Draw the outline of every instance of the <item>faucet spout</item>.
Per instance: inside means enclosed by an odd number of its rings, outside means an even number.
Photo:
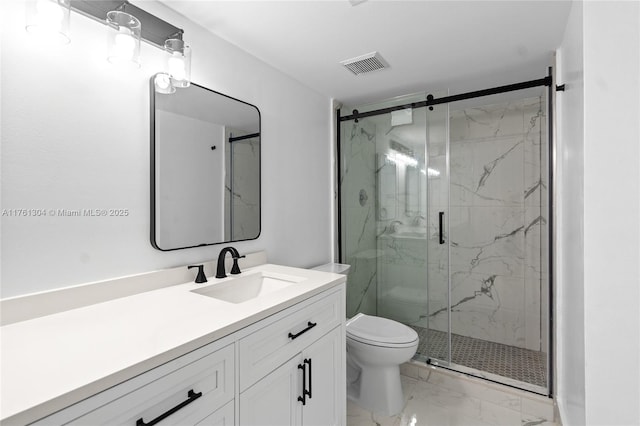
[[[226,273],[224,261],[227,253],[231,253],[234,260],[234,263],[230,273],[233,274],[237,274],[241,273],[237,261],[240,257],[241,258],[246,256],[240,256],[238,251],[233,247],[229,246],[224,248],[220,251],[218,259],[217,264],[216,278],[224,278],[227,276]]]

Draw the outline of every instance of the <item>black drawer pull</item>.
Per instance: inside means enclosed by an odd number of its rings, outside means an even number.
[[[439,244],[443,244],[445,243],[444,236],[444,229],[443,231],[444,225],[444,212],[439,212]]]
[[[288,336],[291,340],[293,340],[305,333],[317,325],[317,323],[313,323],[310,321],[308,321],[307,328],[295,334],[289,333]]]
[[[202,396],[202,392],[194,393],[193,389],[188,391],[188,399],[177,405],[161,415],[147,423],[144,422],[143,418],[138,419],[135,426],[151,426],[156,424],[193,402]]]

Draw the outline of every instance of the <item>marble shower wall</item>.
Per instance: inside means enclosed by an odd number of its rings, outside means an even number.
[[[546,271],[541,253],[546,251],[546,216],[546,136],[544,132],[544,105],[539,97],[524,100],[450,112],[450,167],[451,171],[449,225],[451,289],[451,328],[453,333],[540,351],[542,336],[541,297],[546,292],[547,284],[541,278]],[[444,328],[446,311],[432,305],[430,323],[431,328]]]
[[[225,137],[225,167],[227,171],[233,171],[233,177],[227,172],[225,176],[225,240],[243,240],[255,238],[260,234],[260,185],[256,185],[260,180],[260,138],[247,139],[229,143],[229,136],[242,136],[248,133],[227,127]],[[230,162],[233,157],[233,168]],[[233,148],[233,155],[229,154]]]
[[[377,261],[378,253],[376,241],[376,125],[370,120],[361,119],[358,123],[351,121],[341,124],[341,153],[340,157],[341,177],[340,183],[341,197],[341,217],[342,249],[345,262],[351,266],[348,278],[346,307],[348,318],[360,312],[373,315],[377,314]]]
[[[260,181],[260,138],[255,138],[229,143],[229,137],[234,136],[243,136],[248,134],[247,132],[230,128],[226,128],[225,133],[225,170],[233,172],[233,176],[229,173],[225,173],[225,189],[224,200],[225,204],[224,241],[254,239],[260,234],[260,185],[255,184]],[[230,161],[233,157],[233,167]],[[233,155],[230,154],[233,148]]]
[[[390,126],[386,116],[372,117],[341,125],[341,147],[342,247],[345,261],[352,266],[347,285],[347,315],[352,316],[359,312],[383,316],[414,325],[448,332],[449,270],[451,279],[451,329],[453,333],[535,350],[546,350],[547,330],[548,294],[546,278],[547,231],[546,222],[546,109],[540,97],[450,112],[444,107],[437,108],[427,116],[426,134],[429,141],[429,168],[441,174],[428,177],[429,192],[426,212],[412,207],[415,203],[408,203],[407,167],[390,165],[384,156],[392,139],[412,147],[423,168],[420,150],[405,142]],[[445,236],[451,247],[438,244],[438,211],[445,211],[450,234]],[[447,157],[445,124],[450,119],[450,183],[447,177]],[[405,233],[392,231],[398,224]],[[417,233],[426,226],[427,235]]]
[[[376,171],[377,203],[378,209],[376,217],[377,221],[377,315],[406,323],[412,324],[427,315],[427,300],[426,205],[426,178],[425,155],[426,134],[425,130],[426,108],[412,109],[412,123],[392,125],[391,113],[366,118],[376,124],[377,167]],[[417,164],[411,165],[404,162],[399,152],[415,160]],[[406,97],[402,102],[409,102]]]

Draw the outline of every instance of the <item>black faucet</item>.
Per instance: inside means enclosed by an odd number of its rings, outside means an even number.
[[[216,278],[224,278],[227,276],[225,270],[225,264],[224,264],[226,253],[231,252],[232,253],[233,265],[230,273],[235,275],[241,273],[238,263],[238,258],[243,258],[246,256],[240,256],[238,251],[233,247],[229,246],[222,249],[219,255],[217,263],[217,267]]]
[[[204,273],[204,265],[191,265],[187,267],[189,269],[197,267],[198,268],[198,272],[197,276],[195,280],[196,283],[203,283],[207,282],[207,279]]]

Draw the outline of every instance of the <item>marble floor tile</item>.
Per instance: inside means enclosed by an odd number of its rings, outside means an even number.
[[[371,412],[360,407],[352,401],[347,402],[347,426],[415,426],[419,425],[432,426],[487,426],[491,425],[520,426],[560,426],[551,421],[488,401],[432,383],[422,380],[401,376],[405,400],[405,405],[401,413],[394,416],[385,416]]]

